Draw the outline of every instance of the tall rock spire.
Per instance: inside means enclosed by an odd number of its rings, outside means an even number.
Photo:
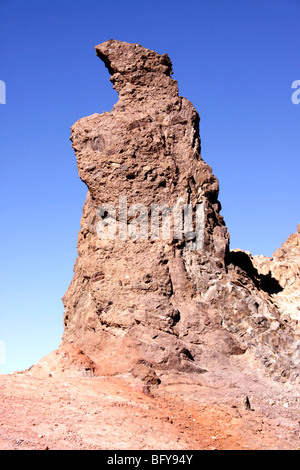
[[[79,175],[88,188],[78,239],[78,256],[74,269],[74,277],[63,300],[65,305],[63,345],[72,344],[84,351],[96,363],[99,373],[117,373],[130,370],[141,371],[141,363],[154,378],[154,371],[167,368],[200,373],[218,364],[229,365],[231,356],[241,356],[249,347],[258,360],[268,357],[271,372],[280,375],[283,366],[289,376],[295,377],[293,358],[294,344],[293,332],[285,325],[276,337],[278,345],[289,337],[289,351],[282,365],[275,360],[273,321],[280,321],[280,315],[271,301],[268,292],[260,290],[259,277],[255,276],[243,258],[229,252],[229,234],[220,211],[219,184],[211,168],[202,160],[198,113],[187,99],[179,96],[177,82],[172,79],[172,63],[166,54],[161,55],[139,45],[110,40],[96,47],[96,52],[111,74],[111,80],[120,97],[111,111],[82,118],[73,125],[71,135],[72,145],[76,153]],[[265,333],[264,345],[258,344],[261,333]]]

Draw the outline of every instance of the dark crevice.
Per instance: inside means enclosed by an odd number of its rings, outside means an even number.
[[[181,355],[186,359],[191,360],[189,361],[194,361],[194,358],[191,353],[188,349],[184,349],[180,352],[180,356]]]
[[[231,264],[238,267],[246,273],[254,283],[257,288],[262,290],[268,293],[269,295],[278,293],[282,291],[283,289],[277,280],[272,276],[270,272],[266,275],[260,274],[257,270],[253,265],[251,259],[247,253],[240,251],[235,252],[233,251],[229,251],[226,256],[226,266],[229,266]]]

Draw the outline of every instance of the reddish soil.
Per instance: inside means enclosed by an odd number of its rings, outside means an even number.
[[[23,373],[0,376],[0,450],[33,449],[54,450],[58,449],[101,450],[163,450],[230,449],[234,450],[269,449],[296,449],[299,445],[299,416],[292,403],[286,404],[284,396],[280,402],[269,404],[260,399],[255,410],[243,409],[241,398],[237,393],[228,393],[228,384],[203,378],[197,383],[181,376],[166,375],[158,387],[149,388],[130,376],[116,377],[57,377],[39,378]],[[280,415],[280,410],[291,415]]]

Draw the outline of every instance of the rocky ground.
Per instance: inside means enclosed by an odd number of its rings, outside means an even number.
[[[146,385],[129,374],[120,376],[80,377],[56,376],[40,377],[29,372],[0,376],[0,449],[5,450],[158,450],[270,450],[292,450],[300,448],[300,417],[299,413],[300,395],[287,385],[277,384],[245,373],[236,383],[233,370],[224,370],[217,373],[210,372],[195,376],[182,373],[163,373],[159,375],[161,382],[158,386]],[[250,410],[245,405],[246,393],[250,403]]]

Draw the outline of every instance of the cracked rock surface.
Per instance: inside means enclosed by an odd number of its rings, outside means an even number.
[[[62,347],[72,346],[88,358],[89,367],[77,366],[96,375],[112,375],[131,372],[148,383],[159,383],[158,375],[162,371],[174,371],[195,374],[204,374],[213,370],[251,367],[279,382],[299,383],[299,317],[286,320],[284,316],[284,303],[280,297],[289,284],[289,302],[294,313],[299,307],[299,299],[293,289],[299,285],[299,236],[293,245],[293,265],[289,257],[289,247],[280,251],[272,261],[261,260],[239,250],[230,251],[228,229],[220,213],[219,184],[210,167],[202,158],[198,113],[188,99],[179,96],[177,82],[172,79],[172,64],[167,54],[160,55],[139,45],[110,40],[95,47],[97,55],[103,62],[111,75],[110,79],[120,98],[111,111],[84,117],[74,124],[71,131],[71,141],[77,160],[79,176],[88,188],[78,239],[78,255],[74,268],[74,277],[63,299],[65,308]],[[153,207],[181,208],[192,207],[194,231],[187,231],[180,237],[174,237],[174,231],[178,229],[178,220],[170,218],[170,232],[167,237],[158,236],[151,224]],[[277,263],[288,264],[288,279],[277,275]],[[111,230],[110,237],[99,236],[99,227]],[[289,282],[292,276],[298,279],[296,284]],[[162,214],[157,220],[163,222]]]

